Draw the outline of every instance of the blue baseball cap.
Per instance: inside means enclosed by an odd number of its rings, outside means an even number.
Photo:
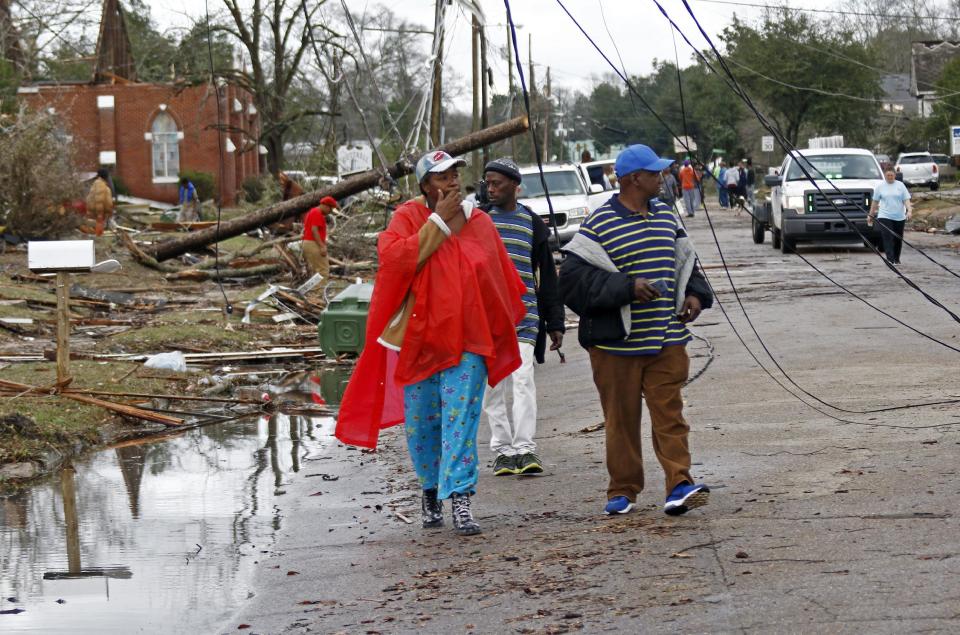
[[[668,159],[662,159],[648,146],[641,144],[635,144],[628,147],[619,154],[615,163],[615,172],[619,179],[639,170],[654,172],[659,172],[671,165],[675,161]]]
[[[415,173],[418,183],[423,181],[426,176],[430,173],[438,173],[443,172],[453,167],[461,167],[466,165],[465,160],[452,157],[446,152],[440,150],[436,150],[427,153],[420,158],[415,167]]]

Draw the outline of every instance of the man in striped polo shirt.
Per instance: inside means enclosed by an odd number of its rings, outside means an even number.
[[[605,514],[629,513],[644,485],[640,428],[642,398],[646,401],[652,424],[653,448],[665,473],[666,514],[678,515],[706,503],[710,488],[696,483],[690,473],[689,427],[683,417],[681,389],[688,375],[689,360],[684,347],[691,338],[686,325],[712,304],[712,294],[696,264],[693,249],[669,207],[657,199],[661,171],[673,162],[659,157],[649,147],[639,144],[626,148],[616,159],[615,169],[621,184],[621,192],[591,214],[565,249],[567,255],[560,272],[560,290],[565,304],[580,316],[579,343],[589,351],[593,375],[605,417],[606,459],[609,477]]]
[[[557,290],[557,274],[549,241],[549,231],[539,216],[516,200],[522,177],[518,167],[509,157],[490,161],[485,167],[484,176],[489,203],[481,206],[490,216],[526,288],[523,298],[527,311],[517,330],[522,365],[509,378],[486,390],[483,406],[491,428],[491,450],[495,454],[494,471],[496,475],[539,473],[543,471],[542,462],[536,453],[535,435],[537,414],[534,362],[543,363],[547,334],[551,340],[551,351],[561,347],[564,329],[564,309]],[[512,381],[513,397],[512,422],[506,404],[507,382]]]

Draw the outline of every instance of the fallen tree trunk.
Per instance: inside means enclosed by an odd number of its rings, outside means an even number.
[[[175,273],[166,274],[164,279],[171,280],[188,280],[193,281],[220,280],[271,275],[275,274],[283,270],[282,266],[278,264],[266,264],[258,266],[245,268],[228,268],[220,269],[218,274],[217,270],[201,269],[194,269],[179,271]]]
[[[341,199],[376,186],[381,178],[380,171],[370,170],[356,175],[322,190],[314,191],[222,223],[218,226],[196,231],[183,236],[169,239],[143,249],[144,253],[157,261],[163,261],[206,246],[305,212],[317,205],[325,195]],[[519,117],[467,135],[444,145],[439,148],[455,156],[464,154],[521,133],[528,129],[527,117]],[[388,170],[394,178],[404,176],[412,172],[414,166],[406,161],[399,161]]]

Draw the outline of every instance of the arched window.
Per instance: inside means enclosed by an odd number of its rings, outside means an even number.
[[[154,119],[151,129],[153,168],[153,180],[158,181],[175,180],[179,175],[179,152],[178,141],[179,137],[176,122],[169,114],[162,112]]]

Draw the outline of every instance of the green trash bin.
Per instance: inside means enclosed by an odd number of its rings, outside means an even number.
[[[322,314],[318,329],[318,333],[321,347],[327,357],[333,357],[345,353],[359,354],[364,348],[366,324],[373,287],[372,283],[356,283],[349,286],[332,299]]]

